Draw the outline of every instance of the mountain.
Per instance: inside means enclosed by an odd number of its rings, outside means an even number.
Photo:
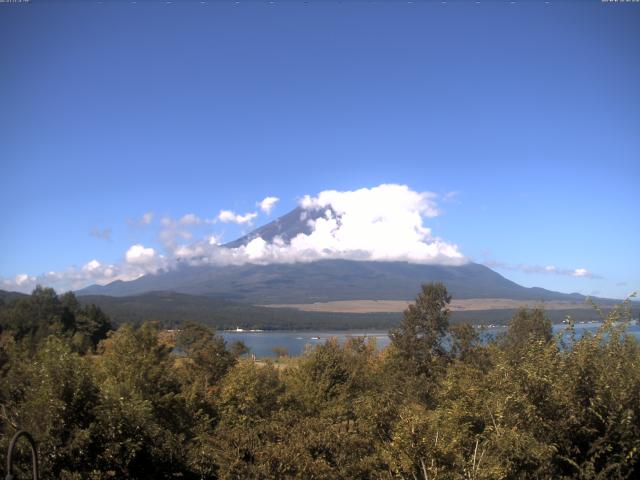
[[[267,242],[272,242],[278,235],[285,242],[289,241],[300,233],[307,234],[311,233],[311,227],[308,223],[309,220],[314,220],[324,215],[324,210],[305,210],[298,207],[290,212],[267,224],[254,230],[248,234],[224,245],[224,247],[235,248],[245,245],[254,239],[260,237]]]
[[[455,299],[482,298],[496,298],[541,301],[560,300],[578,302],[585,300],[582,295],[555,292],[540,288],[527,288],[509,280],[486,266],[474,263],[456,266],[430,265],[385,261],[321,260],[312,262],[260,265],[251,264],[194,266],[183,264],[174,269],[146,275],[131,281],[116,281],[104,286],[94,285],[78,291],[78,295],[129,296],[161,291],[168,291],[190,295],[200,295],[255,305],[323,302],[339,300],[410,300],[416,297],[422,283],[442,280]],[[324,211],[309,211],[297,208],[287,214],[224,246],[230,248],[239,247],[258,237],[271,242],[277,235],[286,242],[300,233],[309,233],[308,220],[318,218]]]
[[[317,262],[284,264],[227,266],[193,266],[183,265],[173,270],[146,275],[130,282],[119,281],[103,286],[94,285],[79,291],[79,295],[98,295],[121,296],[137,295],[157,291],[171,291],[185,294],[210,296],[254,304],[307,303],[340,300],[411,300],[416,296],[422,283],[434,281],[443,281],[454,298],[503,298],[521,300],[568,300],[579,301],[585,298],[578,294],[565,294],[538,288],[525,288],[507,279],[485,266],[473,263],[460,266],[447,266],[412,264],[404,262],[384,262],[337,260],[322,260]]]
[[[0,290],[0,305],[4,304],[8,304],[14,300],[21,298],[26,298],[27,296],[28,295],[22,293],[10,291]]]

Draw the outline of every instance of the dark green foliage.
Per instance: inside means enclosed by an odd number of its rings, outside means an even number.
[[[200,383],[203,390],[203,395],[207,397],[209,388],[217,383],[235,363],[237,354],[227,350],[225,340],[207,327],[191,322],[186,322],[176,336],[176,347],[187,355],[187,363],[183,365],[185,372],[190,378],[189,384]],[[242,348],[236,347],[236,352],[240,352]]]
[[[81,304],[97,304],[117,324],[141,324],[148,320],[159,321],[164,328],[177,328],[185,320],[192,320],[218,330],[233,329],[237,327],[266,329],[316,329],[340,330],[347,329],[385,329],[395,328],[400,324],[403,317],[402,313],[350,313],[308,312],[287,308],[263,307],[241,302],[200,295],[190,295],[171,292],[152,292],[144,294],[124,297],[114,297],[98,295],[84,295],[79,297]],[[450,312],[451,323],[489,324],[506,325],[518,311],[514,309],[501,309],[497,310],[459,311]],[[561,323],[569,314],[577,321],[596,321],[600,319],[596,311],[579,307],[574,309],[552,310],[546,313],[554,323]],[[398,296],[391,299],[403,298]]]
[[[250,353],[250,349],[244,342],[240,340],[235,340],[237,341],[232,342],[230,348],[230,350],[233,355],[233,356],[237,358],[247,354]]]
[[[528,348],[530,344],[538,342],[546,343],[552,340],[552,325],[550,320],[545,316],[545,312],[540,307],[532,310],[520,309],[510,322],[508,329],[505,335],[500,338],[500,344],[505,350],[510,351],[517,355],[519,352]]]
[[[90,365],[77,354],[72,352],[67,343],[52,335],[40,343],[36,354],[31,356],[30,352],[19,345],[2,345],[7,350],[10,359],[2,374],[0,402],[3,406],[5,418],[2,423],[3,434],[0,440],[2,451],[6,451],[9,435],[15,431],[11,423],[29,431],[37,440],[41,454],[42,470],[48,472],[48,478],[59,478],[66,472],[83,471],[84,458],[90,458],[93,449],[92,432],[94,417],[93,409],[98,403],[98,390],[93,380]]]
[[[443,341],[448,332],[449,326],[449,312],[448,305],[452,299],[442,283],[422,285],[422,290],[416,299],[404,312],[404,318],[399,328],[390,332],[390,337],[396,352],[405,363],[405,367],[416,375],[430,379],[434,378],[441,369],[448,355]]]
[[[177,332],[161,332],[154,322],[136,328],[124,325],[92,347],[109,323],[100,310],[79,306],[75,296],[37,288],[32,296],[12,300],[4,307],[0,344],[0,448],[4,449],[17,427],[29,430],[38,442],[44,479],[84,480],[121,479],[431,479],[634,479],[640,475],[640,345],[624,330],[631,316],[628,308],[616,309],[607,315],[598,333],[579,338],[569,323],[565,342],[552,338],[549,320],[541,310],[517,312],[505,336],[491,343],[480,342],[476,329],[466,325],[449,325],[449,297],[443,285],[426,284],[387,348],[379,352],[372,341],[354,337],[341,345],[333,339],[307,351],[302,357],[270,363],[240,357],[247,350],[240,345],[227,347],[223,339],[205,326],[186,321]]]
[[[121,328],[102,345],[101,354],[97,360],[95,368],[101,394],[101,401],[95,410],[97,443],[103,447],[97,456],[96,463],[101,471],[114,471],[117,478],[171,478],[173,474],[184,469],[183,445],[185,440],[182,423],[187,419],[186,405],[180,395],[180,385],[173,368],[174,363],[169,347],[158,342],[158,331],[154,324],[146,324],[137,330],[127,326]]]
[[[287,308],[274,308],[257,306],[204,296],[188,295],[171,292],[154,292],[146,294],[129,297],[114,297],[93,295],[79,297],[82,303],[93,303],[99,306],[118,324],[141,324],[148,320],[160,321],[165,328],[177,328],[186,320],[194,321],[218,330],[241,328],[276,329],[387,329],[398,324],[401,315],[397,313],[358,314],[354,313],[308,312]]]
[[[73,293],[69,292],[58,296],[53,289],[37,286],[30,296],[19,296],[0,308],[0,326],[2,331],[8,332],[17,340],[35,346],[43,339],[53,334],[69,339],[70,343],[76,351],[83,352],[96,347],[99,341],[105,338],[108,331],[112,329],[110,320],[99,307],[93,304],[81,305]]]

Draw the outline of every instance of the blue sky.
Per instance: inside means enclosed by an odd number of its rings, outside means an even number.
[[[59,3],[34,1],[24,4],[0,4],[0,215],[0,276],[10,280],[19,274],[37,275],[82,266],[93,260],[117,264],[134,243],[163,253],[161,218],[189,214],[213,220],[221,210],[258,214],[254,227],[294,208],[301,197],[330,189],[345,191],[391,183],[438,194],[439,215],[425,220],[425,225],[472,260],[486,263],[519,284],[619,298],[640,287],[640,221],[640,88],[640,4],[609,4],[598,2],[414,2],[291,2]],[[252,227],[217,221],[192,228],[194,239],[214,235],[228,241]],[[269,195],[281,199],[268,217],[255,204]],[[139,221],[146,212],[154,212],[149,226]],[[555,273],[540,273],[544,266],[556,266]],[[579,267],[592,275],[572,276]]]

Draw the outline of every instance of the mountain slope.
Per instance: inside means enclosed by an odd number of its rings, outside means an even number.
[[[404,262],[383,262],[336,260],[323,260],[314,262],[286,264],[227,266],[182,266],[177,269],[145,276],[129,282],[117,281],[105,286],[92,286],[79,291],[79,295],[99,295],[122,296],[136,295],[156,291],[172,291],[186,294],[211,296],[256,304],[283,303],[306,303],[339,300],[366,299],[377,300],[411,300],[417,294],[422,283],[442,280],[455,298],[502,298],[522,300],[578,300],[584,298],[577,294],[568,295],[539,288],[525,288],[505,278],[487,267],[473,263],[460,266],[447,266],[412,264]]]
[[[293,238],[299,234],[307,234],[311,233],[311,228],[307,222],[319,218],[324,214],[324,210],[305,210],[298,207],[290,212],[265,225],[254,230],[248,234],[224,245],[224,247],[235,248],[245,245],[254,239],[260,237],[267,242],[272,242],[278,235],[284,242],[288,242]]]
[[[207,296],[253,304],[309,303],[342,300],[412,300],[424,282],[443,281],[454,298],[499,298],[519,300],[583,300],[583,295],[554,292],[540,288],[526,288],[509,280],[485,266],[474,263],[457,266],[429,265],[394,261],[360,261],[335,259],[309,262],[261,265],[251,264],[194,266],[183,264],[171,270],[150,274],[128,282],[119,281],[103,286],[94,285],[78,291],[79,295],[131,296],[161,291]],[[325,210],[307,210],[297,208],[287,214],[224,246],[232,249],[245,245],[258,236],[269,242],[278,237],[287,242],[299,234],[310,233],[309,220],[319,218]]]
[[[9,303],[14,300],[21,298],[25,298],[27,295],[22,293],[10,291],[0,290],[0,306],[4,303],[8,304]]]

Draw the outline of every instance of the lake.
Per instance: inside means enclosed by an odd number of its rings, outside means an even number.
[[[241,332],[229,331],[220,332],[227,342],[242,341],[249,347],[250,353],[259,358],[266,357],[275,357],[274,348],[279,347],[285,347],[291,356],[297,356],[303,353],[307,345],[319,345],[334,336],[341,344],[349,337],[362,336],[375,339],[378,347],[383,348],[388,345],[390,341],[387,331],[348,330],[336,331],[329,331],[321,330],[317,331],[307,330],[299,331],[269,331],[253,332],[245,331]],[[575,324],[577,336],[580,336],[586,332],[594,332],[600,327],[600,323]],[[492,327],[484,330],[485,335],[494,336],[504,331],[507,327]],[[628,327],[628,332],[640,340],[640,327],[636,322]],[[553,326],[554,334],[564,329],[565,325],[559,324]]]

